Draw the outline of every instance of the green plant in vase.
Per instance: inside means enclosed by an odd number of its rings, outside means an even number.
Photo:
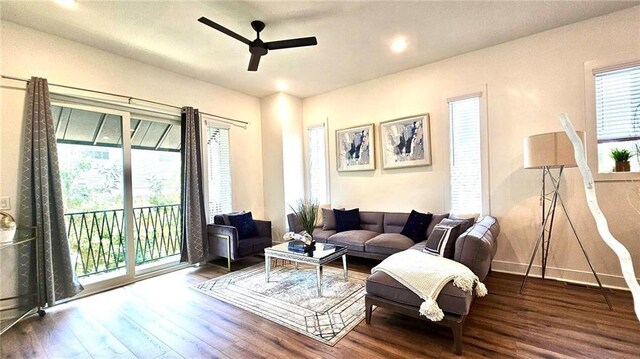
[[[312,245],[313,243],[312,235],[318,218],[318,212],[319,206],[318,201],[301,199],[297,201],[296,206],[289,206],[303,229],[303,233],[301,234],[306,245]]]
[[[614,148],[610,152],[610,156],[615,162],[615,172],[626,172],[630,171],[630,164],[629,160],[634,154],[627,149]]]

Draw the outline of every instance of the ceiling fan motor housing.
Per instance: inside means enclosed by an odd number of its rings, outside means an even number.
[[[258,39],[254,40],[249,47],[251,54],[261,56],[265,55],[269,52],[266,46],[263,41],[258,38]]]
[[[260,38],[260,33],[265,27],[265,23],[259,20],[251,21],[251,27],[255,30],[257,34],[257,38],[253,41],[249,47],[251,54],[261,56],[267,55],[268,51],[267,47],[264,43]]]

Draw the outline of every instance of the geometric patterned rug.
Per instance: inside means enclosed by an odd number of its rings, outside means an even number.
[[[342,268],[323,266],[323,297],[317,298],[317,291],[315,267],[300,265],[298,270],[292,263],[271,268],[269,283],[265,283],[264,264],[259,264],[215,278],[191,287],[210,296],[255,314],[303,334],[331,346],[335,344],[365,318],[365,284],[366,274],[349,271],[348,282],[344,280]]]

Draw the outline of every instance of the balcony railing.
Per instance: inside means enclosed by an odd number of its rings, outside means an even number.
[[[71,247],[72,258],[78,277],[82,277],[115,271],[126,267],[126,245],[123,213],[123,209],[72,213],[65,214],[67,233]],[[152,262],[175,255],[180,253],[182,217],[179,204],[134,208],[134,236],[136,247],[136,265]]]

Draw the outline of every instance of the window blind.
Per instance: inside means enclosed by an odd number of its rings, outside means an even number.
[[[207,125],[208,138],[207,141],[208,165],[208,192],[210,221],[213,220],[214,215],[224,213],[232,212],[232,196],[229,139],[229,129]]]
[[[631,141],[640,140],[640,65],[630,67],[595,73],[595,91],[597,134],[598,143]]]
[[[320,126],[316,127],[308,128],[309,160],[309,167],[308,172],[309,180],[309,198],[316,201],[321,204],[327,203],[327,184],[326,161],[326,155],[325,132],[324,126]]]
[[[480,112],[480,97],[474,97],[457,100],[449,101],[450,139],[450,176],[451,198],[451,212],[464,213],[482,213],[482,184],[481,159]]]

